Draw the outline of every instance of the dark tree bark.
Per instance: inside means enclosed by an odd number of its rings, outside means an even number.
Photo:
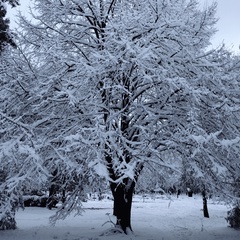
[[[57,193],[59,189],[59,186],[57,184],[57,177],[58,171],[57,169],[53,171],[52,175],[52,179],[50,181],[49,194],[47,201],[47,206],[50,210],[54,207],[55,207],[57,203],[57,198],[56,200]]]
[[[135,184],[133,180],[126,178],[125,180],[124,178],[124,183],[119,184],[111,183],[111,189],[114,199],[113,215],[115,215],[117,219],[117,221],[116,225],[121,227],[120,228],[127,234],[128,229],[132,231],[131,222],[131,214],[132,200]]]
[[[177,191],[177,198],[178,198],[181,192],[181,190],[179,188]]]
[[[47,200],[47,206],[50,210],[54,207],[56,206],[57,202],[56,198],[57,192],[57,188],[55,184],[52,184],[49,189],[49,196]]]
[[[207,199],[205,190],[203,190],[202,193],[203,205],[203,209],[204,217],[209,218],[209,216],[207,204]]]

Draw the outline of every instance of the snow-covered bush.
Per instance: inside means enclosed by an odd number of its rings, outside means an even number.
[[[12,200],[13,201],[7,201],[9,200],[9,196],[6,192],[6,188],[2,188],[2,183],[5,182],[7,176],[7,172],[2,169],[0,169],[0,230],[12,229],[16,229],[15,213],[16,207],[17,206],[16,201]],[[8,202],[10,204],[5,204]]]
[[[230,227],[235,228],[240,228],[240,210],[239,206],[235,206],[234,208],[227,212],[227,216],[228,215],[226,219],[227,221],[230,225]]]
[[[47,201],[48,197],[45,195],[25,195],[27,196],[23,196],[24,203],[24,207],[34,206],[39,207],[46,207],[47,205]]]
[[[12,229],[16,229],[15,213],[16,212],[7,212],[4,217],[3,216],[0,220],[0,230]]]

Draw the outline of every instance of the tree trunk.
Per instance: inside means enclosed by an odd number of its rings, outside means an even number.
[[[52,173],[52,179],[50,181],[51,184],[49,188],[49,195],[47,201],[47,206],[49,210],[50,208],[50,210],[54,207],[56,207],[57,201],[58,203],[57,198],[57,193],[59,189],[59,187],[57,183],[57,177],[58,171],[56,168]]]
[[[132,231],[131,222],[131,214],[132,200],[135,183],[130,179],[125,179],[124,183],[119,184],[111,183],[111,189],[114,199],[113,215],[115,215],[117,219],[117,221],[116,225],[120,227],[126,235],[128,232],[128,230]]]
[[[56,196],[57,194],[57,188],[55,184],[52,184],[49,189],[49,195],[47,201],[47,206],[49,210],[50,208],[50,210],[54,207],[56,206],[57,202]]]
[[[203,209],[204,217],[209,218],[209,216],[207,204],[207,199],[205,190],[203,190],[202,193],[203,205]]]

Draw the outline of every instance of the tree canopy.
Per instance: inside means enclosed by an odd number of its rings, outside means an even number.
[[[0,162],[8,163],[7,167],[16,165],[5,183],[13,182],[14,188],[7,188],[9,192],[14,191],[18,185],[21,191],[30,178],[43,182],[54,173],[60,183],[62,189],[67,189],[71,195],[58,211],[56,217],[63,217],[76,208],[88,189],[94,186],[96,174],[106,179],[109,183],[114,199],[114,214],[117,218],[117,223],[126,233],[127,227],[131,229],[130,216],[132,195],[135,185],[144,167],[154,166],[160,174],[166,169],[195,178],[212,190],[233,197],[233,191],[229,191],[229,187],[239,176],[239,111],[239,56],[233,56],[223,48],[209,51],[207,48],[215,31],[215,3],[201,11],[196,0],[151,0],[147,1],[139,0],[124,1],[112,0],[35,0],[34,21],[30,22],[22,17],[20,24],[22,28],[18,35],[19,48],[2,61],[10,67],[3,70],[1,76],[4,87],[1,96],[1,123],[3,127],[0,148],[5,150],[1,152]],[[122,207],[127,211],[119,211]]]

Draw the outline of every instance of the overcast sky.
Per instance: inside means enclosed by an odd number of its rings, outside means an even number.
[[[240,0],[215,0],[218,4],[217,12],[217,16],[215,17],[219,18],[218,22],[216,26],[218,30],[218,31],[215,35],[212,40],[213,46],[217,46],[223,42],[224,42],[229,49],[235,51],[235,52],[240,53],[239,47],[240,43]],[[208,4],[213,2],[213,0],[200,0],[203,4]]]
[[[224,42],[227,47],[231,50],[235,52],[240,54],[239,45],[240,47],[240,0],[216,0],[217,4],[218,2],[217,16],[219,20],[216,26],[218,31],[215,35],[212,40],[213,47],[217,47]],[[24,13],[28,11],[27,7],[32,0],[20,0],[21,7],[16,8]],[[14,18],[14,14],[8,6],[8,13],[11,23],[12,28],[17,26],[14,23],[15,19]],[[215,0],[199,0],[203,6],[211,3]]]

